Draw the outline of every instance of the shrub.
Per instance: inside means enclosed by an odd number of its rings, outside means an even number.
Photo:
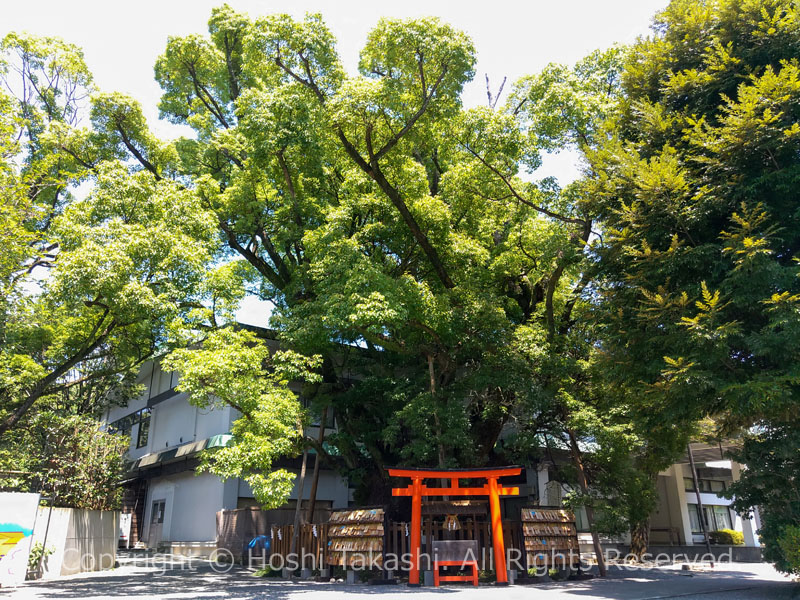
[[[4,434],[0,440],[0,470],[27,471],[23,477],[3,481],[5,490],[25,492],[37,491],[50,498],[53,506],[102,510],[114,510],[120,506],[122,491],[119,483],[125,472],[124,453],[130,444],[127,437],[100,431],[101,423],[90,416],[80,415],[64,415],[52,410],[42,410],[40,413],[30,416],[26,423]]]
[[[254,572],[253,575],[257,577],[281,577],[283,572],[279,569],[274,569],[269,566],[265,566],[265,567]]]
[[[793,525],[789,525],[784,528],[782,533],[778,538],[777,542],[781,549],[785,560],[785,570],[791,573],[800,574],[800,527]]]
[[[53,546],[44,547],[42,543],[37,541],[32,546],[29,553],[28,562],[28,571],[26,579],[39,579],[42,575],[42,571],[46,568],[47,558],[55,552],[55,547]],[[40,560],[42,564],[40,569]]]
[[[710,532],[709,537],[711,544],[728,545],[744,545],[744,537],[742,532],[737,531],[730,529],[724,529]]]

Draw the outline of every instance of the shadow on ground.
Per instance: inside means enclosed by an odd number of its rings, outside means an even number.
[[[0,600],[73,600],[93,598],[129,598],[210,600],[214,599],[235,600],[244,599],[294,600],[298,597],[339,598],[369,595],[395,596],[408,594],[432,597],[457,595],[463,599],[495,600],[538,599],[590,599],[640,600],[662,598],[703,598],[728,600],[774,598],[800,598],[800,586],[782,578],[766,565],[718,565],[716,570],[684,571],[674,568],[639,568],[611,567],[608,578],[558,582],[546,582],[502,588],[490,585],[479,587],[450,585],[439,588],[410,588],[405,585],[353,585],[258,578],[242,567],[221,566],[229,572],[221,572],[206,561],[170,564],[171,568],[154,569],[153,564],[142,560],[126,560],[119,569],[98,573],[89,573],[51,581],[31,582],[15,590],[0,590]]]

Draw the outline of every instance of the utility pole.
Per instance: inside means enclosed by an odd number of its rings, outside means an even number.
[[[312,483],[307,518],[307,522],[314,523],[314,515],[316,504],[320,465],[321,453],[320,451],[324,440],[328,411],[328,405],[323,408],[319,426],[317,443],[318,447],[316,452],[312,478]]]
[[[707,552],[711,557],[711,567],[714,568],[714,558],[711,552],[710,543],[708,533],[708,525],[700,494],[698,478],[691,448],[691,443],[687,443],[687,451],[692,474],[693,483],[695,490],[699,520],[704,537]]]

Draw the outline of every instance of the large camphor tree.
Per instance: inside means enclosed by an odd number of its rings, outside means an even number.
[[[530,361],[535,346],[555,345],[568,328],[583,286],[579,267],[592,223],[557,186],[538,185],[520,178],[521,168],[539,166],[539,153],[556,134],[532,126],[542,101],[533,93],[506,107],[463,110],[459,97],[464,84],[473,76],[474,50],[468,37],[436,19],[380,20],[362,51],[358,75],[347,75],[339,61],[332,36],[317,15],[298,22],[283,14],[252,20],[223,7],[212,12],[209,37],[191,36],[171,39],[155,70],[164,91],[160,107],[164,118],[194,127],[197,136],[176,142],[181,174],[216,218],[232,257],[245,260],[261,296],[276,305],[271,320],[281,339],[293,350],[322,357],[321,382],[308,392],[318,407],[334,403],[340,431],[326,442],[337,451],[327,457],[350,475],[365,500],[383,500],[387,489],[383,467],[394,462],[446,465],[491,463],[500,433],[524,398],[542,394]],[[586,62],[587,78],[607,65],[599,60]]]
[[[338,59],[333,38],[318,15],[298,21],[283,14],[251,20],[225,6],[213,11],[208,35],[171,38],[155,69],[164,92],[160,106],[164,118],[193,127],[197,135],[174,143],[179,158],[176,177],[192,189],[215,217],[232,261],[243,266],[241,278],[275,306],[271,322],[281,340],[294,351],[322,357],[318,382],[304,391],[320,411],[333,406],[339,431],[314,448],[355,483],[359,502],[383,502],[388,494],[384,467],[395,463],[445,466],[490,464],[516,456],[527,461],[545,436],[571,452],[582,503],[591,501],[583,453],[600,436],[622,442],[623,451],[601,457],[609,485],[624,470],[627,487],[618,484],[614,493],[635,502],[644,495],[633,482],[643,465],[617,460],[646,436],[623,410],[609,410],[590,373],[597,345],[587,312],[595,267],[591,252],[593,220],[583,181],[561,190],[553,181],[534,182],[526,173],[539,167],[542,152],[572,146],[585,153],[597,146],[600,123],[613,114],[619,95],[620,50],[597,52],[571,69],[556,65],[517,83],[506,104],[464,110],[459,99],[464,85],[473,75],[474,50],[468,37],[436,19],[380,20],[362,51],[358,75],[347,74]],[[499,443],[501,431],[510,426],[518,432],[517,443]]]

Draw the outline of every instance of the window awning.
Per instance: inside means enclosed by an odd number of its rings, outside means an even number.
[[[219,434],[205,439],[183,444],[179,446],[147,454],[133,461],[130,465],[129,472],[139,470],[146,469],[195,456],[204,450],[217,447],[226,447],[232,438],[231,434]]]

